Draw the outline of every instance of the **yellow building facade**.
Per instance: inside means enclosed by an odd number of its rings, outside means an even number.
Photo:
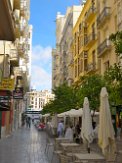
[[[96,15],[96,1],[94,0],[87,0],[85,4],[84,5],[78,20],[73,30],[73,42],[72,46],[73,52],[73,59],[74,57],[73,63],[74,81],[74,82],[78,82],[81,76],[83,76],[89,74],[96,73],[97,71],[98,66],[97,65],[97,50],[96,52],[97,46],[97,34]]]
[[[103,75],[106,70],[113,64],[118,62],[118,58],[116,54],[115,53],[115,49],[112,43],[109,39],[109,37],[112,33],[116,33],[118,29],[117,26],[117,9],[116,5],[117,1],[113,0],[107,0],[109,1],[101,0],[102,1],[97,0],[97,24],[98,42],[97,52],[98,54],[99,66],[100,74],[102,74]]]
[[[117,55],[115,54],[115,50],[114,46],[110,40],[109,39],[109,38],[112,33],[116,33],[119,29],[120,21],[118,24],[118,17],[119,19],[117,7],[118,9],[118,2],[115,0],[107,0],[109,1],[103,0],[87,0],[84,4],[83,8],[74,28],[73,29],[73,41],[71,49],[73,50],[73,60],[71,68],[73,72],[74,82],[75,83],[79,83],[81,76],[93,74],[99,74],[103,75],[104,73],[110,66],[119,61]]]

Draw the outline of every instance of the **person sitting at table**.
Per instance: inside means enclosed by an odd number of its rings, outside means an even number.
[[[65,134],[65,138],[70,139],[68,140],[73,141],[73,131],[72,127],[74,126],[70,125],[69,125],[66,130]]]

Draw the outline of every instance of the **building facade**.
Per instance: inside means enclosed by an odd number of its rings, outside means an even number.
[[[27,99],[27,108],[31,108],[34,112],[34,110],[39,111],[37,110],[42,110],[45,105],[52,100],[54,100],[54,94],[51,93],[51,91],[45,90],[39,91],[33,90],[29,92],[28,91],[26,95]]]
[[[66,82],[69,86],[73,82],[71,71],[69,74],[69,66],[72,60],[71,55],[70,44],[71,46],[73,36],[72,35],[72,30],[78,18],[82,8],[82,6],[73,6],[68,8],[67,9],[66,13],[64,16],[59,14],[59,13],[57,14],[56,25],[56,49],[53,49],[52,53],[53,59],[52,58],[53,62],[52,79],[52,88],[56,88],[55,87],[60,85]]]
[[[95,0],[92,1],[92,4],[91,1],[92,0],[87,0],[85,4],[83,4],[83,8],[76,24],[73,30],[73,40],[72,47],[71,47],[73,50],[73,75],[74,83],[79,82],[79,81],[81,77],[82,76],[94,73],[98,72],[97,71],[97,50],[96,52],[97,46],[97,37],[96,18],[96,5]]]
[[[118,1],[113,0],[111,1],[97,1],[97,9],[98,11],[97,18],[98,42],[97,52],[99,61],[100,69],[100,74],[102,74],[103,75],[106,70],[113,64],[118,62],[118,58],[115,53],[115,48],[114,48],[112,43],[109,39],[109,37],[112,33],[116,33],[118,29],[117,28],[117,13],[116,2]]]
[[[62,33],[65,21],[65,16],[60,14],[60,12],[57,13],[56,22],[56,48],[54,49],[52,49],[52,91],[56,86],[57,88],[60,84],[60,42],[62,35]]]
[[[24,100],[23,98],[25,93],[30,90],[29,89],[30,85],[29,78],[29,71],[28,67],[30,55],[29,47],[31,47],[31,41],[27,42],[33,38],[29,36],[31,31],[32,34],[32,30],[29,29],[29,25],[28,23],[30,15],[30,1],[28,0],[3,0],[5,1],[0,1],[0,107],[0,137],[3,137],[9,135],[14,130],[21,126],[21,114],[24,108],[23,109]]]
[[[81,6],[81,11],[80,9],[79,14],[74,24],[72,24],[73,16],[73,11],[72,7],[68,8],[65,16],[62,32],[60,35],[60,39],[58,43],[59,47],[57,52],[57,45],[55,51],[53,51],[56,56],[57,60],[56,66],[58,67],[58,71],[57,75],[54,75],[55,82],[58,86],[65,82],[69,84],[67,85],[77,84],[81,82],[81,77],[85,75],[99,74],[104,75],[105,71],[111,66],[121,61],[121,59],[116,55],[115,50],[113,43],[109,40],[110,35],[122,30],[122,13],[121,9],[122,5],[122,0],[86,0]],[[53,81],[53,85],[55,85],[54,83]]]

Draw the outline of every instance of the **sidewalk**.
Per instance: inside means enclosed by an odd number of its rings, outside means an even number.
[[[32,129],[23,128],[18,130],[14,133],[10,137],[3,139],[0,140],[0,163],[48,163],[47,159],[44,153],[46,141],[45,137],[46,135],[46,133],[42,131],[38,132],[34,127],[33,125],[31,128]]]

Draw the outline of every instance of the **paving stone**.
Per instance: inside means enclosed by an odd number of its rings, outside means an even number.
[[[6,138],[0,140],[0,163],[49,163],[46,156],[44,152],[46,143],[46,134],[43,130],[43,132],[38,132],[33,125],[30,129],[22,128],[13,133],[10,137]]]

